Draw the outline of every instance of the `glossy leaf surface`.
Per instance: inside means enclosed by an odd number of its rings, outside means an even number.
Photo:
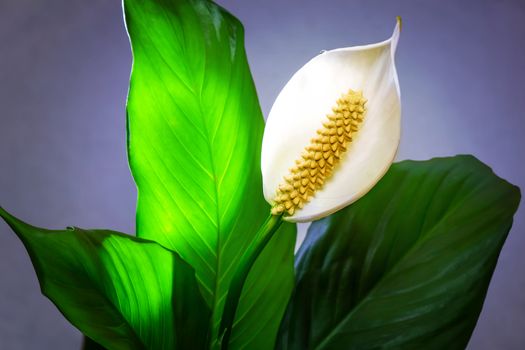
[[[520,199],[519,189],[499,178],[486,166],[470,155],[426,161],[405,161],[393,165],[387,174],[370,193],[348,208],[312,224],[296,260],[297,278],[295,292],[282,325],[277,348],[284,349],[463,349],[467,344],[480,312],[487,288],[501,248],[512,224],[512,218]]]
[[[210,312],[199,292],[193,269],[176,254],[153,242],[139,239],[112,231],[72,229],[57,231],[46,230],[28,225],[15,218],[0,208],[0,214],[23,242],[35,267],[42,291],[58,308],[71,323],[96,342],[108,349],[207,349],[207,328]],[[88,342],[88,348],[98,348],[94,342]]]
[[[260,169],[260,148],[264,123],[244,50],[242,25],[234,17],[210,1],[124,0],[124,8],[134,59],[128,99],[128,145],[130,165],[138,188],[137,236],[152,239],[177,252],[194,267],[203,294],[213,313],[212,336],[216,338],[227,290],[238,260],[270,211],[263,198]],[[286,225],[270,244],[258,261],[242,296],[231,340],[233,348],[267,348],[273,345],[277,329],[293,285],[293,262],[294,226]]]

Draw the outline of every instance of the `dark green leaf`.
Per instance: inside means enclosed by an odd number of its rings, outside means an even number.
[[[106,350],[106,348],[105,348],[88,337],[84,336],[83,338],[83,342],[82,349],[85,350]]]
[[[42,291],[59,309],[69,321],[91,339],[108,349],[205,349],[207,344],[206,333],[210,312],[199,292],[193,269],[176,254],[167,250],[156,243],[105,230],[84,230],[76,228],[60,231],[52,231],[30,226],[18,220],[0,208],[0,214],[23,242],[31,258],[39,280]]]
[[[372,191],[353,205],[331,216],[312,224],[296,261],[297,278],[295,291],[282,325],[278,341],[278,349],[461,349],[466,346],[476,322],[501,248],[512,224],[512,218],[520,199],[519,189],[499,178],[486,166],[471,156],[459,156],[421,162],[407,161],[395,164]]]
[[[140,237],[154,240],[177,252],[194,267],[204,296],[213,313],[213,340],[216,336],[228,287],[240,257],[269,213],[269,207],[263,199],[260,169],[260,150],[263,128],[263,120],[244,50],[243,28],[237,19],[212,2],[192,0],[124,0],[127,27],[131,41],[134,60],[128,100],[128,145],[130,165],[138,188],[137,233]],[[287,224],[259,259],[241,299],[237,321],[232,334],[232,348],[268,348],[273,345],[278,326],[293,286],[293,251],[295,226]]]

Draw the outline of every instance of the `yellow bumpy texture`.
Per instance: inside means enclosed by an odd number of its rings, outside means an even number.
[[[317,135],[306,148],[300,158],[295,161],[296,165],[290,169],[290,173],[284,177],[284,181],[279,186],[272,211],[273,216],[283,214],[291,216],[299,209],[303,208],[305,204],[309,202],[316,192],[321,189],[326,181],[332,174],[355,136],[364,117],[366,100],[360,92],[350,90],[337,100],[336,106],[331,109],[333,113],[329,114],[321,129],[317,130]]]

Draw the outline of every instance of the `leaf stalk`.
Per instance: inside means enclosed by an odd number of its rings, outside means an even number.
[[[259,256],[279,228],[282,223],[282,215],[270,215],[262,225],[256,234],[255,238],[242,256],[237,269],[230,283],[219,330],[219,341],[222,350],[227,350],[235,317],[243,287],[250,271]]]

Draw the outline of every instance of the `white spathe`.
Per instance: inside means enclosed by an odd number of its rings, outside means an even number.
[[[394,57],[402,23],[398,20],[392,36],[387,40],[375,44],[336,49],[324,52],[315,57],[295,73],[277,97],[268,117],[263,139],[261,165],[264,195],[267,201],[273,205],[279,184],[283,183],[283,178],[301,155],[336,104],[336,100],[350,89],[362,91],[367,100],[365,117],[358,132],[332,175],[324,185],[302,209],[298,209],[292,216],[284,216],[285,220],[296,222],[312,221],[328,215],[356,201],[370,190],[386,172],[395,158],[400,139],[400,127],[401,109],[400,92]]]

